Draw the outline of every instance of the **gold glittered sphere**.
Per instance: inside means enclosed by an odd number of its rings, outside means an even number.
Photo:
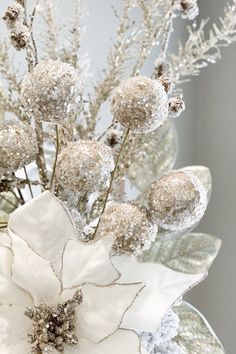
[[[33,129],[29,125],[23,124],[1,124],[0,127],[0,173],[13,172],[35,160],[37,152],[37,144],[36,139],[34,135]]]
[[[24,107],[27,113],[38,121],[61,123],[69,116],[80,111],[83,104],[81,91],[81,85],[77,71],[69,64],[54,60],[46,60],[40,62],[31,72],[26,74],[21,83],[21,99]]]
[[[167,95],[163,86],[159,80],[153,80],[144,76],[135,76],[137,77],[132,77],[122,83],[115,91],[112,102],[112,110],[115,120],[118,120],[124,127],[129,128],[136,133],[141,134],[151,132],[158,128],[166,119],[168,115],[168,102]]]
[[[117,254],[134,255],[139,255],[145,250],[150,248],[152,242],[155,240],[157,232],[157,226],[149,219],[147,209],[144,207],[137,204],[114,202],[108,205],[101,219],[101,222],[97,233],[98,237],[102,237],[110,235],[114,237],[113,251]]]
[[[110,179],[111,172],[114,167],[113,155],[111,149],[107,146],[99,142],[80,140],[79,141],[68,144],[61,152],[58,157],[56,172],[56,178],[57,182],[61,187],[74,192],[83,193],[99,191],[107,187]]]
[[[152,214],[156,224],[164,229],[173,230],[181,230],[192,226],[198,222],[203,216],[207,206],[207,192],[197,176],[188,171],[178,170],[176,171],[172,171],[162,177],[157,181],[152,183],[148,192],[148,202],[151,214]]]

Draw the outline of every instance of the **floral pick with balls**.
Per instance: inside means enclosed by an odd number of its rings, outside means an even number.
[[[172,121],[186,108],[179,85],[192,75],[197,75],[204,66],[219,59],[220,47],[236,40],[236,0],[226,6],[219,28],[215,24],[207,39],[204,20],[197,25],[198,0],[123,0],[122,12],[114,11],[119,22],[116,39],[108,55],[107,65],[98,81],[91,86],[88,54],[82,53],[83,5],[79,0],[69,0],[70,19],[58,24],[60,1],[39,0],[34,2],[16,0],[8,4],[2,21],[7,25],[8,36],[0,41],[0,174],[0,354],[45,354],[49,353],[88,354],[224,354],[224,348],[204,317],[192,306],[183,300],[185,293],[204,279],[222,243],[213,236],[191,232],[203,217],[211,194],[211,175],[208,167],[196,166],[173,169],[177,153],[177,135]],[[175,53],[171,53],[168,46],[175,23],[180,18],[195,22],[188,27],[188,39]],[[143,66],[155,46],[160,50],[151,75],[144,75]],[[112,115],[102,118],[103,106],[108,103]],[[101,132],[101,120],[106,127]]]

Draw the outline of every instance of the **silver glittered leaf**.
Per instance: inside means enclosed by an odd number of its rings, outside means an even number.
[[[129,152],[130,156],[130,165],[128,171],[128,177],[132,184],[140,191],[145,191],[153,181],[159,178],[164,174],[170,171],[173,167],[176,160],[178,149],[177,133],[173,124],[171,121],[168,121],[155,131],[148,134],[138,135],[134,135],[132,141]]]
[[[141,260],[147,262],[152,261],[161,263],[170,268],[177,271],[194,274],[205,272],[208,270],[218,253],[221,245],[221,241],[213,236],[205,234],[195,233],[188,234],[171,234],[161,239],[159,237],[148,251],[144,252]]]
[[[179,316],[180,322],[179,332],[177,336],[174,340],[186,353],[191,354],[224,354],[225,352],[222,345],[210,326],[206,320],[199,311],[189,304],[184,301],[181,306],[175,307],[174,311]]]

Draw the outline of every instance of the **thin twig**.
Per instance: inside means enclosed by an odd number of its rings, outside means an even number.
[[[161,58],[165,59],[166,55],[166,54],[170,40],[173,27],[173,22],[174,8],[176,0],[172,0],[171,8],[168,14],[163,33],[163,38],[161,50],[160,55]]]
[[[52,175],[50,183],[50,190],[54,189],[53,188],[53,186],[55,175],[57,163],[59,151],[59,132],[58,125],[56,125],[56,149],[55,158],[54,162]]]
[[[120,159],[123,149],[125,146],[130,130],[129,128],[128,128],[124,137],[123,140],[119,153],[117,157],[114,170],[112,171],[111,178],[108,190],[107,191],[102,210],[100,215],[99,220],[96,227],[93,235],[93,239],[95,239],[97,231],[99,227],[101,220],[101,218],[104,212],[105,211],[109,196],[112,190],[112,187],[115,176],[119,163]]]
[[[21,202],[21,204],[25,204],[25,201],[22,193],[20,188],[16,187],[18,188],[16,188],[19,195],[19,198]]]
[[[34,197],[33,194],[31,185],[28,175],[27,171],[25,166],[23,167],[26,178],[26,181],[29,188],[30,194],[32,198]]]
[[[34,22],[37,9],[38,6],[40,2],[40,0],[37,0],[32,12],[31,16],[30,17],[30,22],[29,29],[31,36],[32,43],[34,51],[35,63],[33,64],[37,65],[38,63],[38,53],[37,48],[33,34],[33,24]]]

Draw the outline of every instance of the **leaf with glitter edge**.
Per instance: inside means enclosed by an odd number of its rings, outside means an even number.
[[[161,240],[157,240],[155,245],[149,250],[144,253],[142,257],[143,262],[149,261],[161,263],[174,270],[192,274],[196,274],[200,272],[206,272],[210,268],[220,249],[221,245],[221,240],[211,235],[199,233],[192,233],[188,234],[184,234],[175,236],[167,236]]]
[[[175,342],[188,354],[225,354],[225,351],[222,345],[210,326],[209,324],[200,312],[191,305],[185,302],[183,302],[181,306],[176,307],[174,310],[178,316],[180,320],[179,335],[175,338]]]

